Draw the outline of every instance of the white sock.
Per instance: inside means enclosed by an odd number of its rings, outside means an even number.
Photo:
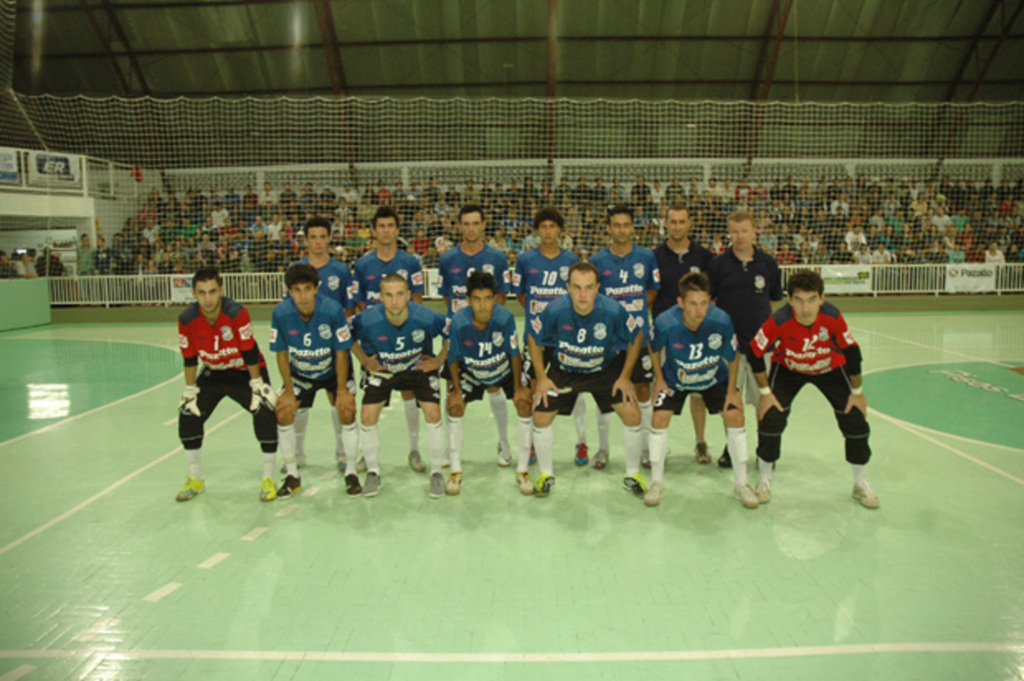
[[[762,459],[758,458],[758,462],[759,478],[768,480],[769,482],[772,478],[772,463],[766,461]]]
[[[748,446],[745,428],[727,428],[727,442],[729,449],[733,467],[735,486],[740,487],[748,484],[747,473],[748,451]]]
[[[195,449],[189,449],[185,450],[186,458],[188,466],[189,476],[197,479],[201,479],[201,459],[202,447]]]
[[[380,447],[380,441],[378,425],[368,426],[360,426],[360,438],[362,445],[362,451],[368,471],[380,474],[379,460],[378,456]]]
[[[426,439],[430,462],[430,468],[431,474],[441,471],[446,448],[444,426],[443,421],[440,420],[435,423],[426,423]]]
[[[649,451],[649,433],[651,429],[651,422],[653,411],[652,402],[649,398],[649,401],[637,403],[641,413],[641,423],[643,430],[641,451]]]
[[[336,444],[336,460],[340,461],[344,458],[346,451],[344,440],[342,437],[343,427],[337,409],[332,406],[331,411]]]
[[[304,446],[306,433],[310,414],[309,409],[301,408],[296,411],[294,423],[293,424],[295,432],[295,453],[297,457],[305,456]]]
[[[449,455],[452,472],[461,472],[461,453],[464,433],[463,428],[462,418],[447,416],[448,431]]]
[[[277,452],[269,453],[263,451],[263,477],[269,477],[273,478],[275,473],[277,456]]]
[[[553,456],[554,434],[553,427],[550,425],[543,428],[533,427],[533,441],[537,456],[539,467],[541,474],[553,475]]]
[[[293,425],[284,426],[278,425],[278,434],[279,448],[283,457],[287,475],[298,477],[298,470],[296,458],[296,433]]]
[[[643,429],[642,425],[638,425],[634,427],[624,427],[624,439],[626,466],[626,476],[629,477],[639,473],[641,453]]]
[[[346,458],[345,471],[345,475],[356,474],[357,469],[359,431],[357,423],[354,420],[353,423],[342,426],[341,438],[344,443],[343,447],[345,452],[352,452],[352,456]]]
[[[666,456],[668,445],[667,429],[656,429],[652,428],[649,437],[649,452],[651,467],[652,482],[663,482]]]
[[[581,394],[576,401],[572,414],[577,433],[577,442],[586,444],[586,402]]]
[[[598,421],[599,445],[600,450],[610,452],[610,445],[609,438],[611,419],[613,412],[603,414],[599,414]]]
[[[419,415],[420,411],[416,403],[415,398],[407,400],[403,400],[410,443],[410,450],[419,450]]]
[[[517,472],[524,472],[528,470],[528,466],[533,432],[532,417],[519,417],[517,424]]]
[[[852,465],[853,479],[855,485],[863,485],[867,484],[866,475],[866,465]]]
[[[499,443],[508,447],[509,443],[507,430],[508,426],[508,402],[503,391],[499,389],[498,391],[489,394],[491,410],[496,422],[496,426],[498,431]]]

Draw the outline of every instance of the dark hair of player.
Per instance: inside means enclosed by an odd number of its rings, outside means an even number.
[[[384,284],[389,283],[394,283],[398,282],[405,285],[406,289],[410,289],[409,282],[406,278],[401,275],[397,273],[388,274],[381,279],[380,285],[382,288]]]
[[[381,206],[376,211],[372,219],[371,224],[376,228],[378,220],[385,218],[391,218],[395,220],[396,226],[400,225],[400,220],[396,211],[391,206]]]
[[[588,262],[581,261],[574,264],[569,268],[568,275],[568,279],[571,280],[572,276],[575,272],[588,272],[594,275],[596,281],[600,281],[599,271],[596,266]]]
[[[285,281],[286,289],[290,290],[294,286],[301,283],[311,283],[315,289],[320,285],[320,280],[318,272],[313,266],[302,263],[297,263],[288,268],[285,274]]]
[[[497,284],[492,274],[481,270],[476,270],[467,278],[467,299],[471,296],[474,291],[486,289],[491,291],[496,297],[498,293]]]
[[[313,228],[323,228],[329,236],[331,228],[330,221],[326,218],[318,216],[310,218],[306,223],[304,231],[308,234],[309,230]]]
[[[748,211],[738,210],[733,212],[728,216],[727,223],[734,223],[749,222],[753,228],[756,225],[753,214]]]
[[[710,294],[710,283],[707,275],[702,272],[689,272],[680,279],[678,285],[679,293],[680,297],[685,299],[688,292],[693,291],[702,291]]]
[[[466,204],[460,209],[458,215],[458,220],[460,223],[464,215],[473,213],[477,213],[481,216],[481,221],[485,221],[485,214],[483,208],[475,204]]]
[[[213,267],[202,267],[197,270],[192,279],[192,286],[194,290],[198,283],[215,279],[219,287],[223,287],[223,280],[217,268]]]
[[[690,215],[690,210],[688,205],[684,203],[679,202],[675,202],[668,207],[668,212],[681,211],[686,211],[688,218]]]
[[[797,291],[812,292],[823,296],[824,290],[824,286],[822,278],[817,272],[810,270],[798,270],[789,276],[787,283],[787,293],[790,297]]]
[[[622,214],[627,216],[630,220],[631,223],[633,219],[633,212],[627,205],[619,203],[621,204],[616,204],[610,207],[607,212],[607,220],[610,225],[613,216]]]
[[[552,221],[556,223],[560,229],[564,229],[564,219],[560,212],[554,207],[547,206],[539,209],[533,217],[533,228],[536,230],[543,221]]]

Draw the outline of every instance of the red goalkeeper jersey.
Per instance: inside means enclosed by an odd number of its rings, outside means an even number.
[[[180,351],[185,359],[199,358],[210,370],[244,370],[246,365],[242,354],[254,348],[259,352],[253,333],[249,314],[243,306],[230,298],[224,296],[221,303],[221,313],[215,324],[211,325],[202,313],[197,303],[190,304],[181,314],[178,321]],[[261,367],[267,366],[261,353],[258,361]]]
[[[832,303],[824,302],[817,317],[810,326],[805,326],[796,320],[792,308],[788,303],[782,307],[762,325],[751,342],[751,347],[756,356],[762,357],[775,346],[771,362],[780,364],[792,371],[805,374],[820,374],[833,370],[846,364],[846,357],[842,350],[857,345],[840,312]]]

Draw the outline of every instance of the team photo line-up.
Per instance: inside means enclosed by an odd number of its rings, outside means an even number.
[[[571,415],[578,435],[572,462],[602,470],[610,464],[609,428],[613,411],[623,424],[624,487],[648,506],[658,506],[665,493],[664,473],[670,420],[682,411],[688,396],[696,440],[693,456],[700,465],[713,461],[705,439],[707,414],[721,414],[727,443],[716,464],[734,471],[733,497],[746,509],[770,502],[773,473],[793,400],[806,383],[815,386],[832,406],[853,474],[852,498],[868,509],[880,506],[864,472],[871,455],[859,348],[838,308],[826,300],[821,277],[808,269],[789,276],[783,305],[773,312],[771,304],[784,298],[778,263],[756,244],[755,218],[747,211],[735,211],[727,219],[730,248],[717,256],[692,238],[689,207],[676,203],[667,209],[666,240],[653,250],[634,244],[633,210],[623,204],[610,207],[605,218],[609,245],[583,262],[559,243],[565,220],[555,207],[539,208],[531,222],[538,245],[520,255],[511,271],[506,255],[485,243],[486,215],[479,205],[466,205],[457,213],[461,242],[443,254],[438,270],[445,315],[421,305],[425,282],[419,260],[399,247],[399,215],[389,207],[379,208],[371,220],[376,249],[363,255],[351,269],[330,254],[330,221],[316,216],[305,223],[307,255],[286,269],[284,298],[273,310],[268,341],[283,384],[274,390],[246,308],[226,295],[217,268],[200,268],[191,281],[195,300],[179,315],[179,340],[186,384],[179,406],[179,432],[189,472],[175,499],[185,502],[206,491],[201,462],[205,422],[225,396],[249,411],[263,458],[260,501],[291,497],[302,490],[300,469],[306,465],[305,439],[311,407],[321,389],[330,401],[336,460],[348,497],[375,497],[381,490],[379,421],[394,392],[400,392],[409,435],[408,466],[418,473],[427,473],[430,498],[461,494],[463,419],[470,402],[487,400],[497,425],[496,464],[504,469],[515,464],[515,484],[523,495],[546,497],[554,490],[554,418]],[[753,405],[757,414],[756,481],[748,480],[748,449],[744,404]],[[586,441],[587,395],[598,407],[599,447],[592,455]],[[511,292],[525,310],[525,332],[518,337],[515,316],[503,305]],[[509,400],[516,410],[515,443],[508,436]],[[420,411],[425,422],[426,462],[420,452]],[[275,481],[281,449],[283,482]],[[355,363],[360,365],[358,406]]]

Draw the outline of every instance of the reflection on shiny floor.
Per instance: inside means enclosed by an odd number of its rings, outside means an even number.
[[[1024,673],[1024,552],[1019,523],[1024,511],[1024,319],[1020,314],[858,315],[849,320],[865,351],[874,456],[868,475],[883,504],[871,512],[850,499],[850,475],[833,417],[821,396],[808,390],[795,403],[769,504],[750,512],[731,499],[731,474],[692,461],[693,431],[688,415],[672,422],[666,498],[650,510],[622,489],[621,429],[613,425],[613,460],[604,472],[572,465],[572,423],[556,420],[557,484],[549,499],[524,498],[513,484],[513,472],[494,465],[495,432],[487,405],[472,404],[466,421],[465,486],[461,496],[431,501],[426,478],[404,464],[409,445],[401,409],[384,412],[381,496],[350,501],[333,469],[333,436],[326,404],[316,405],[310,425],[304,496],[268,504],[258,502],[260,462],[249,419],[226,401],[209,422],[203,461],[208,491],[188,504],[172,500],[186,472],[173,421],[181,385],[173,325],[55,327],[0,335],[6,361],[0,372],[0,460],[8,475],[0,505],[0,677],[29,679],[583,679],[606,678],[767,679],[1020,679]],[[715,452],[724,444],[721,426],[709,418],[708,437]],[[591,446],[596,445],[596,422],[590,410]]]

